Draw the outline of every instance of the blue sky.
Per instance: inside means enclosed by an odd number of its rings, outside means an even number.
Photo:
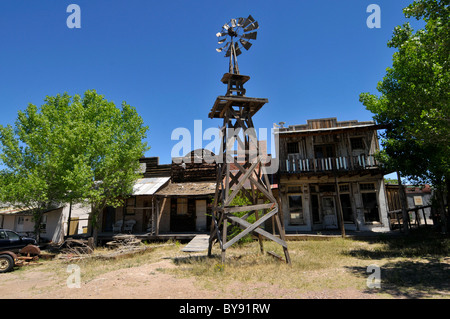
[[[203,129],[220,125],[221,121],[207,118],[217,95],[224,95],[226,87],[219,81],[228,68],[228,60],[214,49],[218,48],[216,34],[231,18],[246,17],[251,14],[259,23],[258,37],[251,49],[238,57],[241,74],[249,75],[252,79],[246,84],[247,96],[266,98],[270,100],[253,119],[256,127],[271,128],[273,124],[282,121],[289,125],[306,123],[307,119],[336,117],[340,120],[371,120],[372,116],[359,101],[359,94],[363,92],[377,93],[376,86],[391,64],[393,51],[385,45],[391,37],[394,27],[405,22],[402,10],[413,0],[320,0],[236,1],[194,0],[162,1],[139,0],[0,0],[0,125],[13,124],[19,110],[25,109],[28,104],[42,105],[45,96],[65,92],[82,95],[86,90],[93,89],[118,105],[123,101],[135,107],[150,129],[147,140],[152,149],[145,155],[160,157],[160,164],[171,163],[171,149],[178,142],[171,140],[172,131],[181,126],[193,131],[194,120],[203,120]],[[66,24],[68,4],[78,4],[81,9],[81,29],[69,29]],[[368,4],[379,4],[381,11],[381,28],[369,29],[366,24]],[[420,25],[414,19],[411,24],[415,27]]]

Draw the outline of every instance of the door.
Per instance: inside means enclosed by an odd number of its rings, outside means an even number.
[[[22,233],[24,229],[24,216],[16,216],[15,220],[16,224],[15,229],[18,233]]]
[[[195,231],[196,226],[195,203],[195,199],[181,198],[171,198],[170,231],[177,232],[186,232]]]
[[[322,198],[322,208],[323,218],[324,228],[329,229],[338,229],[336,211],[335,198],[331,196],[326,196]]]
[[[196,200],[196,230],[199,231],[206,231],[207,229],[206,215],[207,211],[207,205],[206,200]]]

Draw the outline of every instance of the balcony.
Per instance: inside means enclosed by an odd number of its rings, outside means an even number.
[[[345,156],[339,157],[317,158],[309,159],[301,158],[300,154],[288,154],[288,158],[280,163],[281,173],[312,173],[335,172],[358,171],[374,169],[380,168],[373,155]]]

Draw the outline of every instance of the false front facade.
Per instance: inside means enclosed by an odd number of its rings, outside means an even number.
[[[274,133],[279,135],[279,159],[280,163],[279,178],[279,195],[282,205],[285,227],[287,232],[315,231],[327,229],[339,229],[343,223],[345,230],[376,231],[389,231],[389,225],[383,177],[385,173],[379,166],[373,155],[379,149],[377,130],[381,128],[372,122],[347,121],[339,122],[334,118],[309,120],[306,125],[296,125],[280,128]]]

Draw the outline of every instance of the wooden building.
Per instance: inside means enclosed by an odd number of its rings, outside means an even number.
[[[381,127],[371,122],[343,121],[339,122],[336,118],[308,120],[306,124],[279,128],[275,133],[279,135],[279,159],[280,163],[279,180],[279,195],[282,205],[286,232],[317,231],[327,229],[385,231],[389,230],[388,210],[386,201],[383,177],[386,173],[379,166],[373,155],[379,148],[377,132]]]
[[[125,201],[124,206],[116,208],[108,207],[104,210],[101,217],[102,223],[100,233],[107,237],[115,233],[128,233],[139,234],[151,238],[170,233],[188,233],[205,232],[209,230],[210,221],[207,217],[211,210],[211,199],[215,192],[216,166],[205,162],[202,158],[194,158],[200,152],[204,150],[196,150],[188,154],[183,158],[174,158],[171,164],[160,165],[157,157],[142,158],[140,161],[142,165],[143,178],[136,181],[132,193]]]
[[[156,193],[158,200],[161,204],[160,214],[163,221],[159,226],[159,231],[182,232],[205,232],[209,230],[211,210],[211,203],[216,187],[216,163],[207,163],[204,159],[214,155],[210,152],[203,149],[199,149],[191,152],[182,158],[173,158],[171,166],[171,179],[169,185]]]

